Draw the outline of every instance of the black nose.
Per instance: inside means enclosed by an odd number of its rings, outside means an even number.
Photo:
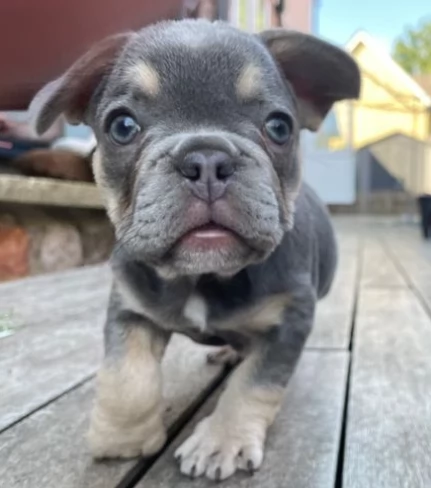
[[[235,168],[234,163],[231,156],[222,151],[212,150],[204,150],[200,151],[195,151],[187,153],[178,166],[180,173],[185,177],[192,192],[199,198],[211,202],[221,198],[224,194],[230,178],[234,174]]]

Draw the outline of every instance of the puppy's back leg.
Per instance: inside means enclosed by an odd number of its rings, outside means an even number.
[[[210,364],[215,364],[229,366],[234,366],[240,362],[243,358],[240,353],[230,346],[228,345],[226,346],[221,346],[218,350],[208,353],[207,358],[207,362]]]
[[[163,412],[162,399],[162,383],[160,361],[169,336],[141,317],[133,313],[119,310],[115,300],[111,300],[111,304],[105,329],[105,360],[98,374],[96,400],[91,417],[88,438],[92,455],[96,458],[134,457],[141,454],[148,455],[155,453],[162,447],[166,439],[166,435],[162,417]]]

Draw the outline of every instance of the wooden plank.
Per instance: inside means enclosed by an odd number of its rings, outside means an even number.
[[[238,473],[231,478],[223,482],[223,488],[251,488],[274,487],[315,488],[334,488],[338,451],[342,419],[348,358],[348,353],[343,351],[306,351],[289,386],[283,407],[272,429],[267,441],[266,455],[263,467],[251,477],[244,473]],[[215,398],[197,416],[152,467],[136,488],[156,487],[161,488],[207,488],[214,487],[214,482],[201,478],[192,481],[181,474],[173,456],[174,450],[191,432],[197,421],[212,410]]]
[[[429,242],[420,238],[419,229],[407,227],[401,232],[396,232],[393,230],[391,234],[385,236],[385,243],[393,258],[398,264],[398,266],[402,269],[408,283],[416,290],[431,311],[431,247]]]
[[[0,201],[22,203],[27,204],[50,205],[83,208],[103,208],[102,202],[99,191],[95,185],[90,183],[65,181],[54,179],[39,177],[28,177],[16,175],[10,175],[2,174],[0,177]]]
[[[361,277],[360,285],[366,287],[388,287],[407,286],[406,282],[390,256],[382,242],[376,238],[368,238],[364,244],[363,251]]]
[[[34,328],[29,327],[27,330],[2,339],[0,351],[0,379],[2,400],[0,404],[0,431],[4,429],[56,397],[94,374],[101,359],[103,342],[102,338],[103,314],[87,313],[83,312],[82,318],[65,321],[56,328],[51,324]]]
[[[367,488],[371,487],[388,488],[426,487],[431,486],[431,467],[429,459],[431,440],[431,397],[430,393],[431,375],[431,320],[412,291],[407,289],[394,289],[388,290],[369,289],[362,290],[357,315],[348,417],[344,471],[344,487],[349,488]]]
[[[0,403],[0,431],[37,409],[94,374],[101,359],[103,341],[102,333],[110,282],[110,273],[107,266],[91,267],[93,268],[29,279],[1,286],[3,311],[8,306],[12,310],[16,310],[13,319],[19,314],[19,323],[22,327],[14,334],[1,339],[0,358],[0,383],[2,387],[2,397],[8,400]]]
[[[108,488],[116,486],[137,461],[114,461],[99,463],[92,463],[85,441],[89,414],[94,391],[94,385],[91,380],[83,386],[70,392],[11,428],[0,435],[0,473],[1,485],[10,488],[88,488]],[[221,374],[221,367],[206,364],[206,355],[212,348],[200,346],[181,336],[175,336],[169,345],[163,363],[163,372],[165,380],[164,393],[167,405],[166,424],[172,426],[186,410],[199,400],[201,394],[213,384]]]
[[[105,280],[110,279],[111,272],[108,263],[99,265],[89,266],[63,271],[35,276],[21,279],[9,282],[0,283],[1,304],[10,299],[17,300],[21,299],[22,304],[27,298],[23,299],[23,295],[31,295],[36,294],[37,297],[43,297],[57,291],[58,294],[65,293],[83,284],[89,286],[97,284]]]
[[[81,317],[91,311],[99,311],[106,307],[111,281],[111,272],[108,264],[91,266],[68,271],[28,278],[8,283],[0,284],[0,317],[7,316],[11,323],[11,326],[22,332],[25,327],[51,324],[56,327],[67,320]]]
[[[339,261],[334,283],[328,296],[318,303],[317,307],[315,323],[312,333],[307,343],[307,347],[312,348],[327,348],[331,349],[335,348],[346,349],[349,347],[354,306],[359,262],[359,243],[358,238],[354,235],[339,232],[338,238],[339,242]]]

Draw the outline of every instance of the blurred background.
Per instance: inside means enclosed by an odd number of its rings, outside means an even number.
[[[109,0],[102,1],[72,2],[14,0],[0,5],[0,40],[5,48],[0,86],[0,281],[98,263],[108,259],[113,243],[113,233],[102,207],[98,192],[93,183],[90,166],[94,141],[90,130],[85,126],[71,127],[60,120],[43,138],[37,138],[28,123],[27,105],[35,91],[66,68],[94,42],[108,34],[127,29],[135,29],[163,18],[204,17],[210,19],[222,19],[250,32],[257,32],[270,27],[281,26],[314,34],[345,48],[359,62],[362,78],[362,91],[360,100],[338,103],[327,117],[317,135],[304,131],[302,138],[304,177],[315,189],[335,214],[382,216],[414,225],[427,236],[431,215],[425,211],[421,221],[418,202],[426,202],[431,190],[431,25],[430,8],[421,0],[395,3],[389,0],[208,0],[162,1],[157,2],[128,0],[117,2]]]

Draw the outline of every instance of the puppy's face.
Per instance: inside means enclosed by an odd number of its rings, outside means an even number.
[[[129,253],[169,274],[233,273],[248,264],[265,258],[280,241],[292,217],[292,203],[298,183],[299,167],[296,155],[299,126],[293,93],[286,85],[272,58],[259,40],[227,26],[193,22],[162,25],[145,30],[130,42],[114,68],[101,95],[94,105],[90,120],[99,142],[96,173],[108,195],[119,241]]]
[[[347,54],[308,36],[276,30],[257,37],[244,33],[225,24],[200,21],[164,22],[133,34],[119,36],[103,42],[37,97],[37,119],[41,130],[60,112],[65,112],[71,120],[85,120],[95,132],[98,146],[94,159],[94,171],[116,230],[119,247],[129,256],[152,266],[163,276],[196,275],[207,273],[230,275],[251,263],[263,260],[274,250],[293,223],[294,201],[300,179],[300,168],[297,154],[299,131],[303,126],[315,130],[335,99],[357,96],[359,86],[357,68]],[[332,68],[337,72],[322,72]]]

